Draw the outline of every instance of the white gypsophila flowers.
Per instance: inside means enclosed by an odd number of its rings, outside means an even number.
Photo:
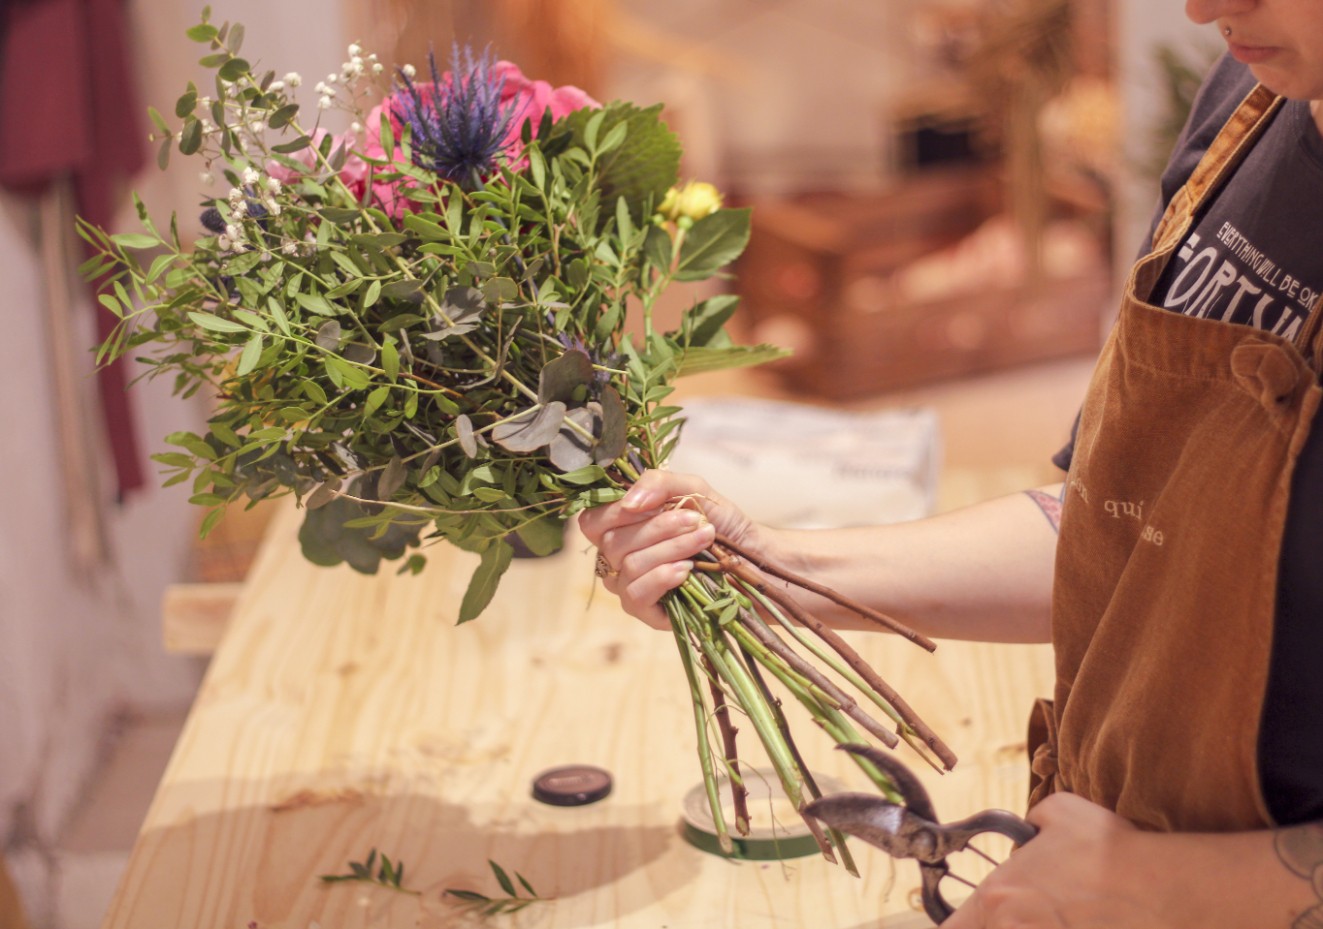
[[[417,70],[412,64],[406,64],[400,69],[404,76],[411,80],[416,76]]]
[[[245,199],[233,204],[231,208],[232,216],[241,220],[248,216],[248,204]]]
[[[274,194],[279,193],[282,188],[282,184],[280,180],[273,176],[269,176],[266,181],[266,186],[269,191]]]
[[[224,234],[222,234],[217,237],[216,243],[218,248],[223,251],[228,251],[231,247],[231,241],[230,237]]]
[[[285,82],[281,80],[274,80],[268,85],[267,90],[270,92],[279,92],[285,90]]]
[[[243,182],[247,185],[255,185],[260,181],[261,177],[260,173],[250,165],[244,168],[242,175]]]
[[[302,82],[301,76],[296,72],[289,72],[284,76],[283,81],[284,84],[292,88],[296,88],[300,86]]]
[[[199,182],[205,187],[210,187],[215,181],[215,177],[213,173],[209,171],[203,171],[199,173]]]
[[[232,223],[225,226],[225,235],[229,237],[232,240],[236,240],[242,238],[242,229],[237,225]]]
[[[293,240],[289,240],[282,245],[281,250],[284,254],[293,256],[297,254],[299,249],[299,243]]]

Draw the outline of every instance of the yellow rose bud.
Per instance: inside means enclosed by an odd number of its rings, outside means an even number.
[[[709,183],[689,181],[682,187],[672,187],[667,193],[657,212],[668,221],[677,222],[681,219],[698,220],[715,212],[722,207],[722,196],[715,186]]]

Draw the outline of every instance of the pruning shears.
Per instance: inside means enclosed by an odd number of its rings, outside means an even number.
[[[922,880],[922,900],[925,913],[939,925],[955,911],[941,894],[941,882],[948,876],[963,883],[971,883],[950,872],[947,856],[967,849],[988,858],[969,843],[981,834],[996,833],[1010,838],[1018,847],[1036,836],[1038,829],[1019,816],[1004,810],[987,810],[955,822],[940,824],[927,791],[913,773],[892,755],[866,745],[847,744],[839,747],[867,760],[892,779],[904,801],[900,804],[870,793],[841,793],[822,797],[808,804],[805,811],[830,827],[863,840],[898,859],[912,858],[918,861]]]

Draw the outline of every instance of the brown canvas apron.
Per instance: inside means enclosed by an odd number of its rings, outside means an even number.
[[[1293,341],[1241,325],[1183,315],[1145,303],[1204,200],[1232,173],[1275,113],[1280,101],[1260,87],[1243,102],[1163,216],[1152,253],[1137,264],[1126,287],[1119,319],[1102,353],[1082,410],[1060,530],[1051,622],[1057,674],[1054,702],[1039,706],[1046,741],[1034,750],[1032,804],[1056,789],[1077,793],[1146,828],[1187,831],[1240,830],[1270,825],[1258,773],[1257,743],[1270,659],[1280,550],[1293,468],[1319,404],[1318,306]]]

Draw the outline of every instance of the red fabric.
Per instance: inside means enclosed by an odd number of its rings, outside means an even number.
[[[79,215],[104,228],[110,225],[120,189],[143,164],[141,112],[129,63],[124,0],[9,0],[0,6],[0,187],[19,193],[40,194],[57,178],[71,177]],[[100,400],[115,467],[117,489],[121,497],[144,484],[137,435],[122,362],[98,370]],[[114,317],[96,303],[98,337],[106,338],[115,322]]]

